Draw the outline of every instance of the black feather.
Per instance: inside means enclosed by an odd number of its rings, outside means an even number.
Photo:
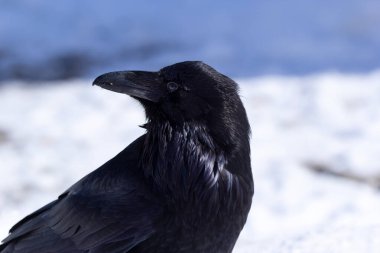
[[[0,253],[53,252],[59,253],[68,252],[101,253],[136,252],[231,252],[248,215],[253,194],[253,182],[251,173],[249,139],[250,129],[244,108],[239,97],[236,83],[202,62],[183,62],[162,69],[158,72],[113,72],[98,77],[93,83],[104,88],[133,96],[144,106],[148,122],[142,126],[148,131],[115,157],[71,187],[56,200],[26,217],[14,226],[0,248]]]

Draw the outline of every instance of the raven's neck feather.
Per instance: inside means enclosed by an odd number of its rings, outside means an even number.
[[[227,173],[226,168],[228,161],[227,155],[221,148],[216,145],[205,126],[197,123],[184,123],[179,126],[172,125],[168,122],[162,122],[158,124],[151,123],[146,125],[147,131],[144,146],[144,150],[140,161],[143,169],[146,176],[152,178],[155,185],[162,191],[170,192],[175,191],[180,197],[187,198],[193,195],[204,194],[204,189],[210,189],[217,185],[219,177],[221,176],[222,172]]]

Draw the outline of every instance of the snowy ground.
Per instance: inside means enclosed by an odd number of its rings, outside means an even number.
[[[252,164],[256,187],[256,191],[250,216],[234,252],[286,253],[291,252],[323,253],[328,252],[363,252],[374,253],[380,252],[380,191],[369,185],[316,173],[307,168],[309,163],[320,164],[342,172],[351,172],[371,179],[380,175],[380,71],[362,75],[342,75],[331,73],[302,77],[267,77],[239,80],[242,95],[252,127]],[[10,226],[27,214],[51,200],[77,180],[109,159],[144,131],[136,126],[144,122],[143,112],[137,103],[128,97],[90,86],[91,80],[80,80],[33,87],[18,83],[0,86],[0,238],[5,237]]]

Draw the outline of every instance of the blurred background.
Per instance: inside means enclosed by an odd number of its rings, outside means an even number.
[[[99,72],[120,68],[149,68],[156,69],[169,64],[186,59],[200,59],[232,76],[247,76],[273,74],[284,74],[303,75],[322,71],[365,72],[376,69],[380,64],[380,34],[377,27],[380,22],[380,2],[373,0],[340,0],[332,1],[292,0],[286,1],[264,0],[254,1],[243,0],[238,3],[225,0],[218,1],[206,0],[163,1],[143,0],[138,2],[129,0],[94,1],[88,0],[77,1],[71,0],[54,2],[41,0],[1,0],[0,19],[0,80],[18,79],[37,80],[66,79],[76,77],[91,77]]]
[[[380,248],[380,191],[380,2],[373,0],[301,0],[276,1],[272,0],[238,1],[185,0],[181,1],[126,0],[92,1],[0,0],[0,238],[5,237],[11,225],[24,216],[50,201],[79,179],[109,159],[145,131],[136,126],[145,122],[143,111],[132,99],[90,86],[96,76],[105,72],[117,70],[157,70],[167,65],[186,60],[202,60],[238,82],[252,127],[252,164],[256,185],[256,192],[250,216],[234,252],[379,252]]]

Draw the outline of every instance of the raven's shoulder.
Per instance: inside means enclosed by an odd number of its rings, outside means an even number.
[[[156,205],[149,189],[144,180],[143,174],[138,168],[138,157],[144,138],[140,137],[115,157],[95,171],[91,173],[70,188],[57,199],[23,219],[10,230],[10,235],[5,239],[0,247],[1,252],[40,252],[46,252],[54,249],[54,252],[105,252],[111,248],[116,252],[122,251],[126,252],[142,241],[146,240],[154,231],[153,222],[160,212],[160,207]]]

